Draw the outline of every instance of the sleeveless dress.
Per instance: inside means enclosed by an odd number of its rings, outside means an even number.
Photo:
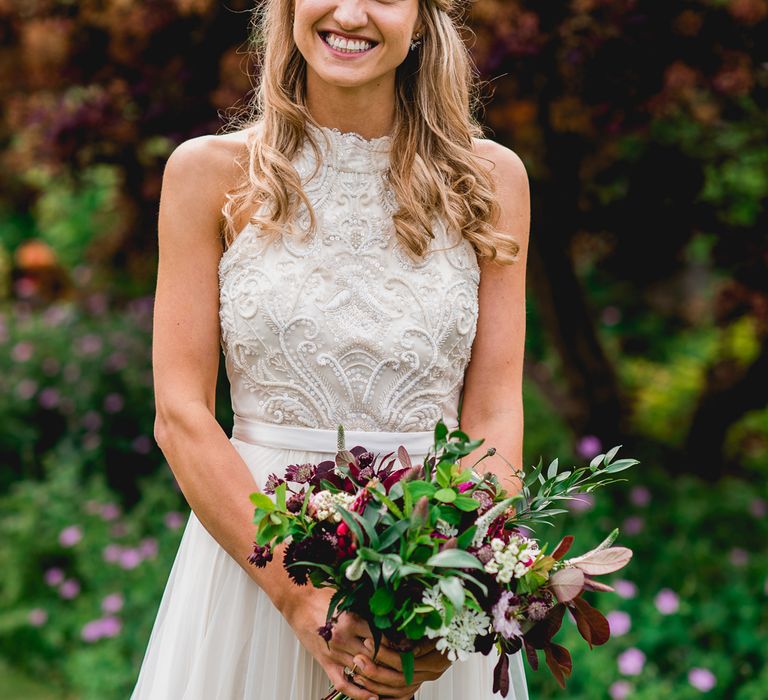
[[[429,253],[419,262],[411,260],[396,239],[392,217],[398,207],[387,178],[391,136],[366,139],[354,133],[307,124],[307,134],[319,146],[319,160],[307,138],[293,160],[319,221],[317,231],[306,240],[290,235],[268,245],[250,223],[223,254],[219,262],[221,343],[231,390],[234,424],[231,441],[262,489],[270,472],[281,473],[287,465],[332,459],[336,450],[336,427],[345,425],[347,448],[359,444],[379,453],[405,445],[415,462],[426,455],[439,417],[451,428],[457,426],[458,404],[477,324],[479,269],[472,246],[437,220]],[[266,595],[190,513],[159,607],[131,700],[320,700],[331,682]],[[501,697],[492,693],[495,650],[488,656],[476,653],[464,662],[457,661],[438,680],[423,684],[415,700],[482,700]],[[510,700],[528,700],[521,652],[512,656]],[[309,225],[308,211],[302,204],[296,223],[302,231]]]

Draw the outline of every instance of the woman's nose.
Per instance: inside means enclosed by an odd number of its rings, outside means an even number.
[[[367,25],[367,14],[365,8],[365,3],[360,0],[338,0],[334,13],[334,19],[344,30],[350,30]]]

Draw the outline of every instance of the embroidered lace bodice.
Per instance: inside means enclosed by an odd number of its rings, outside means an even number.
[[[231,387],[232,408],[236,414],[265,422],[335,430],[340,422],[349,430],[390,431],[428,431],[440,417],[450,426],[456,426],[458,403],[477,325],[479,268],[472,244],[449,230],[437,216],[429,251],[419,262],[413,262],[397,239],[392,216],[398,207],[387,177],[391,136],[367,139],[356,134],[308,124],[307,129],[321,151],[319,165],[307,139],[293,161],[318,220],[317,230],[306,241],[288,234],[269,244],[258,233],[258,227],[249,223],[222,255],[219,266],[221,344]],[[302,227],[309,226],[308,210],[302,204],[297,222]]]

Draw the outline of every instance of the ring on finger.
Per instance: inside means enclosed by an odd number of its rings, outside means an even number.
[[[356,662],[351,669],[346,665],[343,670],[344,675],[350,682],[354,682],[354,675],[358,671]]]

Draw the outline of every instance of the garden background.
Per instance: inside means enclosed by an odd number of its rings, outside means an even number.
[[[543,672],[528,672],[532,699],[767,699],[768,383],[768,2],[761,0],[577,0],[553,2],[478,0],[468,5],[466,38],[485,83],[483,120],[491,137],[517,151],[527,166],[533,192],[526,378],[526,463],[554,458],[579,464],[614,444],[643,462],[622,483],[579,502],[541,537],[554,544],[564,528],[577,535],[574,552],[596,545],[616,523],[636,556],[598,603],[608,614],[614,638],[591,651],[566,620],[561,638],[574,649],[574,672],[565,693]],[[153,437],[151,339],[159,191],[164,163],[175,146],[190,137],[220,132],[224,118],[249,93],[247,42],[250,1],[0,0],[0,468],[0,698],[124,700],[130,693],[189,510]],[[232,428],[226,376],[221,372],[217,416],[225,430]]]

